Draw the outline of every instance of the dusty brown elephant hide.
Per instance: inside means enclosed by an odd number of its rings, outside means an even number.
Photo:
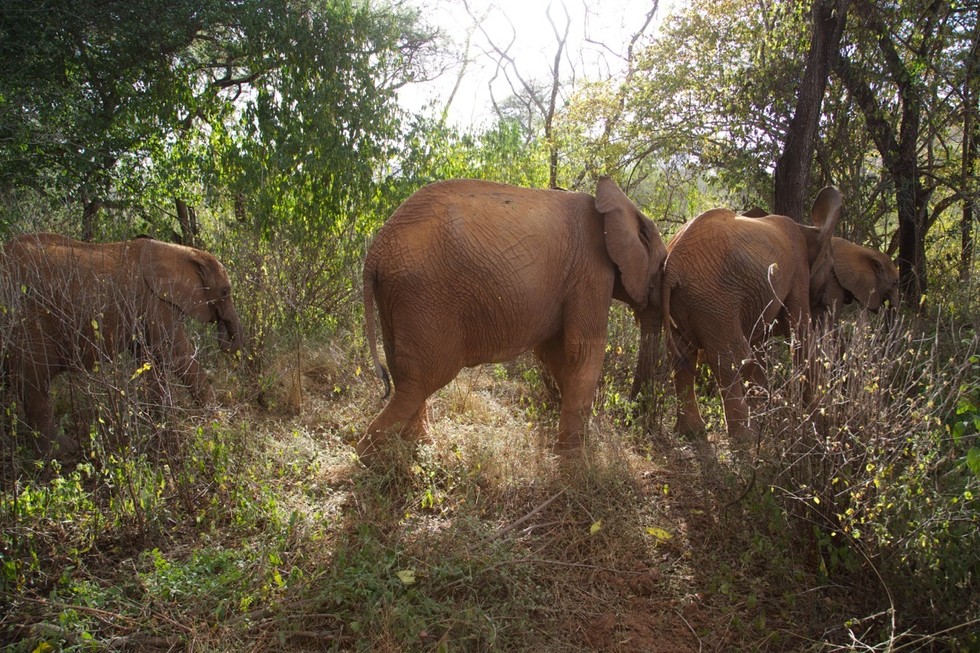
[[[42,436],[39,445],[42,454],[56,442],[62,451],[73,449],[73,443],[59,437],[50,394],[51,379],[66,370],[89,369],[127,349],[151,365],[149,376],[158,383],[167,370],[177,374],[200,403],[212,399],[209,382],[197,359],[181,320],[189,316],[201,322],[216,322],[222,350],[234,352],[241,347],[242,327],[232,301],[230,281],[221,263],[208,252],[142,237],[123,242],[92,244],[49,233],[19,235],[5,244],[0,255],[0,284],[5,336],[2,345],[4,374],[22,405],[27,425]]]
[[[656,227],[608,177],[599,179],[595,197],[583,193],[522,188],[485,181],[453,180],[427,185],[403,203],[380,229],[367,255],[364,268],[364,296],[367,336],[378,373],[388,379],[376,352],[373,305],[376,299],[386,359],[395,393],[356,446],[360,457],[369,464],[385,438],[394,435],[416,437],[423,432],[427,397],[453,379],[463,367],[508,360],[532,348],[554,377],[562,398],[556,452],[580,449],[604,356],[609,308],[614,297],[638,309],[659,301],[661,268],[667,251]]]
[[[811,317],[815,320],[829,315],[832,324],[840,317],[843,306],[855,303],[863,310],[878,312],[883,306],[893,311],[899,307],[899,272],[891,258],[876,249],[856,244],[835,235],[832,239],[833,276],[829,280],[824,293],[815,306],[811,301]],[[659,360],[661,317],[659,312],[647,310],[636,313],[640,324],[641,342],[633,378],[630,397],[635,400],[646,387],[652,387]],[[754,208],[741,214],[747,217],[764,217],[770,214],[762,209]]]
[[[899,305],[899,270],[890,257],[876,249],[860,245],[839,237],[833,237],[832,242],[834,275],[824,297],[823,311],[828,311],[835,317],[839,315],[842,306],[855,302],[863,309],[876,313],[886,305],[895,310]]]
[[[703,432],[705,427],[697,405],[694,389],[695,363],[701,349],[721,389],[729,433],[736,441],[754,433],[744,395],[744,381],[765,385],[765,375],[753,356],[752,347],[774,329],[787,336],[792,330],[800,339],[807,336],[813,307],[822,305],[832,276],[831,236],[839,218],[842,200],[836,188],[825,188],[814,202],[811,216],[816,227],[803,226],[784,216],[744,217],[724,209],[709,210],[685,225],[669,244],[664,276],[662,319],[670,342],[675,343],[674,378],[678,404],[677,433],[686,434]],[[647,317],[649,323],[658,324],[660,319]],[[797,347],[794,358],[802,365]]]

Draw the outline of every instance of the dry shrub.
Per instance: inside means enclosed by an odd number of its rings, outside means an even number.
[[[785,359],[770,362],[771,395],[768,409],[762,413],[764,458],[773,465],[772,489],[801,531],[810,536],[821,577],[862,589],[871,618],[856,619],[830,638],[875,650],[874,642],[921,641],[936,632],[953,639],[964,636],[968,625],[980,615],[977,587],[980,571],[980,466],[970,462],[980,456],[978,436],[980,382],[977,337],[972,331],[934,325],[927,332],[906,320],[888,328],[885,318],[861,316],[813,339],[808,372],[815,400],[806,402],[798,373],[790,374]]]
[[[361,244],[357,239],[342,243],[316,237],[297,242],[286,238],[269,235],[262,238],[246,228],[227,230],[213,251],[223,260],[229,261],[228,270],[243,327],[245,347],[238,375],[240,379],[240,400],[277,412],[297,410],[302,402],[302,384],[300,377],[310,366],[303,360],[289,364],[289,355],[301,355],[349,330],[360,334],[359,307]],[[292,367],[292,379],[289,372],[285,367]]]

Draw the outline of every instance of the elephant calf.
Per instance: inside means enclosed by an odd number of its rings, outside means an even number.
[[[150,363],[150,374],[159,383],[164,368],[176,372],[200,403],[212,400],[211,390],[181,321],[186,315],[204,323],[217,322],[221,348],[232,353],[241,349],[242,327],[232,301],[230,281],[221,263],[208,252],[142,237],[127,241],[99,244],[80,242],[54,233],[23,234],[7,242],[0,253],[0,314],[4,321],[1,370],[22,404],[27,425],[42,436],[41,451],[56,443],[63,449],[71,449],[69,441],[59,438],[50,395],[51,378],[69,369],[90,369],[126,349]]]
[[[745,442],[753,432],[743,391],[747,380],[765,386],[765,377],[753,354],[751,346],[765,338],[773,327],[785,335],[792,331],[799,337],[807,337],[813,308],[823,305],[833,277],[832,235],[840,216],[842,199],[837,188],[827,187],[815,199],[811,214],[814,226],[803,226],[784,216],[745,217],[723,209],[707,211],[685,225],[670,242],[664,276],[662,320],[668,340],[676,346],[674,378],[678,404],[677,432],[683,434],[701,433],[706,429],[695,398],[695,365],[700,349],[717,380],[722,394],[728,431],[734,440]],[[802,353],[798,347],[794,357],[800,366]]]
[[[582,193],[521,188],[486,181],[450,180],[426,186],[404,202],[381,228],[369,250],[364,267],[364,300],[367,338],[376,367],[387,385],[389,374],[380,363],[375,342],[374,303],[376,299],[386,357],[395,394],[358,444],[357,452],[366,463],[372,463],[381,439],[391,434],[417,436],[424,428],[426,399],[452,380],[463,367],[508,360],[532,348],[556,380],[562,399],[556,452],[579,450],[603,362],[610,304],[616,297],[638,310],[659,301],[661,272],[666,250],[657,228],[607,176],[599,180],[595,196]]]

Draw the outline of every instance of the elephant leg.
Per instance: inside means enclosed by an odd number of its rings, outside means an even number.
[[[675,431],[680,436],[702,435],[706,429],[704,421],[699,411],[695,389],[695,383],[697,371],[697,349],[680,339],[675,339],[678,349],[677,356],[674,362],[674,381],[677,404],[677,417]]]
[[[591,338],[566,337],[562,334],[543,343],[536,348],[539,357],[543,360],[558,384],[562,399],[558,433],[554,451],[559,454],[578,451],[582,448],[604,357],[605,338],[598,340]]]
[[[747,342],[743,341],[739,347],[721,354],[714,361],[714,371],[718,381],[723,400],[727,425],[730,439],[734,442],[743,442],[750,438],[753,433],[749,418],[749,411],[745,396],[742,373],[745,361],[750,359],[751,355]]]
[[[426,436],[427,409],[426,404],[428,397],[451,381],[459,372],[462,366],[448,361],[454,357],[448,354],[444,357],[424,356],[400,356],[386,346],[386,354],[391,366],[390,371],[394,387],[393,395],[383,410],[372,422],[355,448],[360,460],[370,467],[377,463],[378,455],[386,449],[385,443],[393,436],[415,443]],[[425,351],[438,351],[435,346]]]
[[[34,441],[34,448],[40,456],[47,456],[55,453],[74,454],[78,452],[78,443],[73,440],[66,435],[60,435],[57,423],[54,416],[53,401],[50,395],[50,382],[46,379],[39,379],[38,382],[27,382],[23,384],[19,394],[23,402],[26,425],[37,435]]]
[[[742,365],[740,373],[742,379],[750,382],[747,394],[750,400],[760,400],[767,396],[769,390],[765,364],[760,358],[757,351],[753,351],[749,357],[742,361]]]
[[[53,403],[47,388],[26,387],[22,395],[26,423],[38,436],[43,442],[43,446],[49,446],[56,442],[58,433],[53,412]]]
[[[372,421],[365,434],[357,443],[355,449],[358,456],[366,465],[371,466],[376,462],[378,454],[387,449],[386,444],[392,435],[409,441],[416,441],[423,438],[426,430],[427,400],[428,394],[420,399],[418,393],[400,392],[396,387],[393,396],[379,415]]]
[[[182,325],[168,320],[155,320],[150,327],[147,335],[150,346],[150,356],[157,366],[172,369],[188,388],[195,402],[200,405],[205,405],[214,401],[214,394],[206,373],[194,355],[194,348]],[[151,389],[151,393],[158,392],[161,400],[165,389],[162,374],[155,371],[150,378],[151,386],[155,383],[159,387]]]

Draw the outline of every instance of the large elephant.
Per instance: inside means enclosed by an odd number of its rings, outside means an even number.
[[[705,430],[694,392],[695,366],[700,349],[713,372],[721,389],[729,435],[738,442],[753,432],[744,395],[744,382],[749,380],[765,386],[765,376],[751,349],[774,329],[785,336],[792,331],[800,338],[806,338],[813,308],[823,306],[833,277],[832,234],[839,219],[842,201],[837,189],[829,187],[820,192],[812,208],[813,227],[801,225],[787,217],[774,215],[758,218],[743,217],[724,209],[709,210],[685,225],[669,244],[663,282],[662,320],[675,353],[674,367],[678,409],[676,432],[685,435]],[[795,358],[800,362],[798,347]]]
[[[231,297],[231,283],[221,263],[208,252],[140,237],[129,241],[100,244],[81,242],[57,234],[41,233],[20,235],[4,244],[0,259],[0,282],[4,335],[1,351],[3,372],[22,404],[27,425],[41,435],[41,452],[56,442],[64,449],[72,448],[68,439],[59,439],[50,393],[52,377],[72,369],[91,369],[126,349],[151,364],[149,373],[159,384],[165,369],[177,373],[199,403],[212,400],[210,386],[181,320],[187,315],[201,322],[217,322],[220,348],[233,353],[241,348],[242,328]]]
[[[357,453],[368,465],[389,435],[416,437],[423,432],[427,397],[453,379],[463,367],[508,360],[532,348],[556,380],[562,399],[556,453],[580,449],[604,356],[609,308],[614,297],[638,309],[659,301],[661,273],[666,251],[658,229],[609,177],[601,177],[595,195],[557,190],[536,190],[477,180],[449,180],[425,186],[402,204],[379,231],[368,252],[364,267],[364,300],[367,338],[376,368],[390,391],[388,373],[379,361],[375,339],[373,305],[376,298],[386,359],[395,393],[357,445]]]

